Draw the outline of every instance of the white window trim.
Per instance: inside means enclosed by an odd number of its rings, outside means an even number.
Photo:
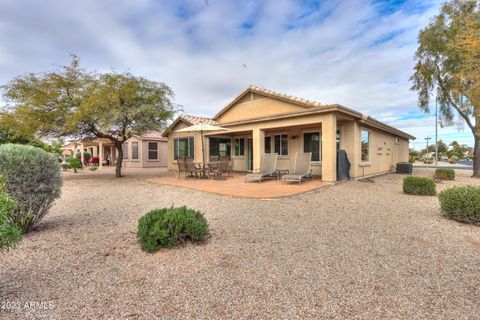
[[[175,140],[180,139],[188,139],[193,138],[193,142],[195,146],[195,136],[191,136],[191,135],[189,136],[183,136],[175,137],[173,138],[172,149],[173,163],[177,163],[177,159],[175,159]],[[188,144],[188,154],[190,154],[190,144]],[[195,156],[193,153],[193,157],[195,160]],[[148,150],[147,151],[147,159],[148,157]],[[147,149],[148,149],[148,145],[147,144]],[[153,161],[155,161],[154,159]]]
[[[131,157],[130,161],[137,162],[141,161],[140,160],[140,149],[141,143],[138,141],[132,141],[131,143],[130,141]],[[133,143],[137,143],[137,157],[135,160],[133,157]]]
[[[238,159],[245,158],[246,154],[246,146],[247,138],[244,136],[236,136],[232,138],[232,147],[233,149],[231,153],[232,157],[234,157]],[[243,155],[237,155],[236,150],[236,141],[234,141],[238,139],[243,139],[244,141]]]
[[[159,161],[159,142],[157,141],[147,141],[147,161]],[[150,159],[150,151],[153,151],[153,149],[150,149],[150,143],[155,143],[157,147],[156,148],[157,154],[157,158],[154,159]]]
[[[364,127],[360,127],[360,164],[366,166],[371,164],[371,159],[372,153],[371,155],[372,134],[372,130],[368,128]],[[369,133],[368,136],[369,137],[368,144],[368,159],[366,160],[362,160],[362,131],[366,131]]]
[[[304,147],[304,134],[307,133],[319,133],[320,137],[320,147],[319,158],[322,159],[322,133],[321,129],[310,129],[308,130],[303,130],[301,136],[301,145],[300,145],[302,152],[305,152]],[[320,161],[311,161],[312,164],[322,164],[322,163],[321,159]]]
[[[291,152],[290,133],[288,132],[274,132],[276,133],[272,133],[271,136],[273,138],[271,141],[271,150],[274,154],[275,152],[275,136],[280,135],[287,135],[287,147],[288,153],[289,154],[285,155],[278,154],[277,157],[281,159],[289,159]],[[282,146],[280,143],[280,152],[282,148]],[[280,142],[281,142],[281,138],[280,137]]]

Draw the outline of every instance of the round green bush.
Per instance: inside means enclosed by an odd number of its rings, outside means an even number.
[[[409,176],[404,178],[403,183],[403,192],[407,194],[420,195],[436,195],[436,185],[434,180],[429,178],[421,177]]]
[[[47,213],[55,199],[59,198],[61,192],[62,180],[60,166],[55,155],[33,146],[13,144],[0,145],[0,174],[5,178],[5,187],[8,194],[16,204],[11,214],[11,218],[14,224],[20,227],[23,232],[28,232],[35,228],[36,226]]]
[[[11,222],[11,213],[15,205],[14,201],[5,193],[2,177],[0,177],[0,252],[8,251],[9,248],[14,247],[17,242],[21,239],[21,229]]]
[[[81,169],[83,166],[81,160],[71,156],[67,158],[66,161],[68,164],[69,168],[73,169],[75,173],[77,173],[77,169]]]
[[[458,186],[446,189],[439,193],[439,197],[441,208],[447,218],[453,219],[462,222],[480,225],[480,187],[470,186]]]
[[[437,168],[435,171],[435,176],[440,179],[445,180],[454,180],[455,178],[455,173],[454,169],[446,168]]]
[[[191,209],[185,207],[156,209],[147,213],[139,219],[137,235],[142,249],[147,252],[154,252],[163,247],[168,248],[177,245],[186,241],[200,241],[204,240],[208,233],[208,225],[207,221],[201,212]]]

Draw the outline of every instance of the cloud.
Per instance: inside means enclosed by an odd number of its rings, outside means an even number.
[[[438,10],[440,3],[432,0],[382,1],[353,0],[339,1],[232,1],[209,0],[207,5],[204,0],[133,1],[91,0],[71,2],[56,0],[3,0],[0,5],[0,83],[4,83],[18,74],[48,70],[69,62],[69,53],[77,54],[86,69],[127,71],[169,84],[176,94],[176,101],[189,113],[208,116],[214,114],[250,83],[325,103],[339,103],[369,114],[416,135],[420,130],[431,135],[435,129],[425,119],[404,119],[406,114],[418,112],[416,97],[409,89],[418,32]]]

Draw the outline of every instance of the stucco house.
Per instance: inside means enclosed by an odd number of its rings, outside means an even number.
[[[234,161],[234,171],[249,171],[259,169],[263,153],[274,152],[278,154],[277,169],[292,169],[295,152],[312,152],[311,166],[314,175],[320,175],[323,181],[331,182],[336,181],[336,167],[337,149],[345,150],[351,163],[350,176],[355,178],[385,173],[392,171],[396,163],[409,161],[409,141],[415,137],[354,110],[338,104],[327,105],[254,86],[250,86],[236,97],[227,105],[211,118],[186,115],[179,116],[163,134],[168,140],[168,168],[175,171],[178,167],[175,159],[180,156],[192,156],[198,162],[202,162],[202,146],[200,132],[177,132],[177,130],[194,124],[205,123],[221,126],[229,131],[204,133],[206,155],[229,155]]]
[[[162,132],[153,131],[139,137],[133,137],[127,140],[123,146],[123,166],[128,167],[142,168],[155,167],[167,167],[167,161],[168,139],[162,135]],[[114,145],[107,139],[96,139],[94,140],[81,140],[71,141],[61,147],[63,157],[72,156],[78,153],[82,150],[92,155],[92,157],[98,157],[100,161],[99,165],[103,167],[102,160],[107,160],[110,166],[115,164],[118,157],[118,153]],[[83,152],[81,156],[83,157]]]

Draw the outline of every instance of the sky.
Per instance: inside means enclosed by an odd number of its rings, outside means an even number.
[[[410,91],[418,32],[438,13],[441,2],[432,0],[392,1],[345,0],[339,1],[275,0],[266,1],[229,0],[90,0],[76,1],[54,0],[0,0],[0,85],[18,75],[30,72],[50,71],[69,63],[71,53],[79,57],[83,68],[105,72],[113,70],[128,72],[168,84],[176,94],[175,102],[182,106],[185,113],[207,116],[212,116],[251,84],[323,103],[338,103],[374,117],[417,137],[411,146],[417,148],[425,148],[425,137],[435,138],[435,119],[433,114],[426,114],[418,109],[416,92]],[[448,143],[455,140],[472,146],[473,139],[467,128],[453,127],[439,128],[439,138]]]

